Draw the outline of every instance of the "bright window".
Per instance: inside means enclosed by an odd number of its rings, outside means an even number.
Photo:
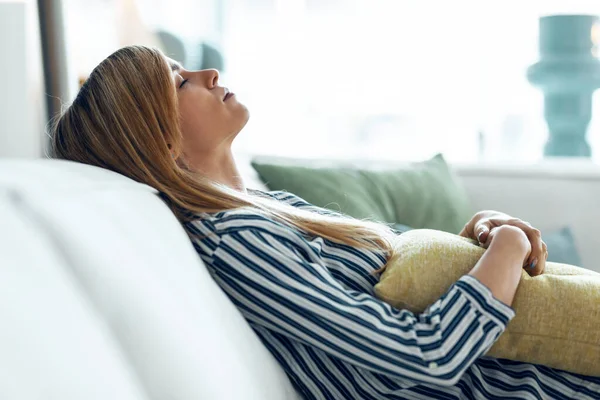
[[[519,1],[489,2],[463,1],[299,0],[262,1],[232,0],[224,12],[223,42],[227,61],[226,79],[251,110],[251,122],[239,138],[239,147],[249,151],[297,156],[357,156],[420,159],[439,151],[454,161],[534,161],[541,158],[547,130],[542,114],[542,94],[526,81],[525,69],[538,60],[538,17],[554,13],[600,13],[600,1]],[[599,118],[593,118],[587,136],[596,153],[600,153]],[[600,102],[596,101],[595,116],[600,115]]]

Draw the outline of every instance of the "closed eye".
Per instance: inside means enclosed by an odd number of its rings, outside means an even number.
[[[186,80],[183,80],[179,86],[179,88],[182,88],[184,85],[188,80],[189,79],[184,79]]]

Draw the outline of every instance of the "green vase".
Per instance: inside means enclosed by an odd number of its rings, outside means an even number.
[[[539,50],[540,60],[527,69],[527,78],[531,84],[541,89],[544,96],[544,116],[548,126],[549,134],[544,150],[544,156],[591,157],[591,149],[585,137],[592,114],[592,94],[600,85],[600,62],[598,58],[600,39],[600,17],[588,15],[554,15],[539,18]]]

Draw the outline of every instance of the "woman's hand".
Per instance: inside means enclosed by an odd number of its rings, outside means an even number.
[[[520,228],[506,224],[499,227],[492,228],[488,234],[486,243],[489,244],[489,248],[483,255],[469,274],[480,280],[480,282],[487,286],[495,297],[511,307],[521,277],[524,260],[530,256],[531,250],[531,244],[528,237]]]
[[[532,276],[540,275],[544,270],[548,254],[546,245],[541,238],[541,232],[537,229],[533,227],[529,223],[500,212],[494,211],[481,211],[474,215],[458,235],[465,237],[478,240],[482,247],[487,248],[491,242],[490,232],[496,228],[505,225],[513,226],[521,229],[525,234],[529,240],[531,245],[531,251],[529,256],[524,263],[524,267],[528,273]]]

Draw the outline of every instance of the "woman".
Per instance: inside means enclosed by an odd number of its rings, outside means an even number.
[[[523,221],[492,211],[478,212],[466,225],[460,235],[479,239],[488,250],[470,273],[463,277],[421,315],[393,308],[371,296],[377,273],[394,256],[390,242],[395,233],[385,225],[352,219],[311,205],[291,193],[253,191],[243,186],[230,147],[250,116],[247,110],[231,92],[219,85],[217,70],[188,71],[156,49],[134,46],[118,50],[97,66],[81,89],[75,101],[56,122],[52,133],[54,156],[107,168],[157,188],[164,200],[186,228],[198,252],[214,277],[284,368],[297,390],[307,399],[385,399],[600,398],[600,380],[535,365],[483,357],[514,315],[511,305],[523,266],[532,275],[543,273],[547,252],[539,232]]]

